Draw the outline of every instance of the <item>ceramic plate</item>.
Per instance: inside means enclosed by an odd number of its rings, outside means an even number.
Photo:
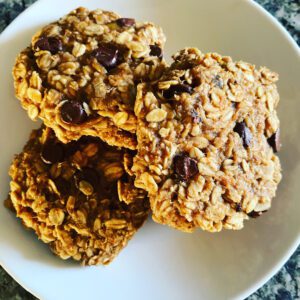
[[[116,11],[125,16],[154,21],[163,27],[168,38],[166,52],[168,56],[186,46],[195,46],[205,51],[213,51],[232,56],[236,60],[242,59],[258,65],[265,65],[280,74],[279,90],[281,95],[280,112],[283,149],[280,154],[284,176],[271,210],[261,218],[246,222],[244,230],[236,232],[230,231],[214,234],[198,231],[192,234],[185,234],[154,223],[150,219],[114,262],[106,267],[81,267],[74,263],[62,261],[51,254],[47,247],[37,240],[33,233],[24,229],[12,214],[4,208],[0,208],[0,258],[2,266],[22,285],[39,298],[48,300],[89,299],[173,299],[242,299],[254,291],[275,274],[296,248],[300,239],[299,213],[300,175],[300,100],[300,56],[298,47],[284,29],[266,12],[252,1],[240,0],[125,0],[96,0],[82,1],[40,0],[19,16],[0,36],[0,137],[1,141],[0,172],[0,198],[4,200],[8,192],[9,180],[7,171],[14,154],[20,152],[32,128],[39,125],[30,121],[14,96],[11,72],[15,57],[20,50],[29,44],[31,35],[41,26],[58,18],[79,5]]]

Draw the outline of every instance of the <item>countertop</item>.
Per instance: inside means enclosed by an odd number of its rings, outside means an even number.
[[[300,246],[280,271],[261,288],[253,294],[246,299],[248,300],[256,300],[260,299],[277,300],[289,300],[300,299]],[[281,22],[290,33],[300,46],[300,4],[299,0],[255,0],[260,4]],[[30,300],[37,299],[26,291],[17,283],[0,267],[0,300]],[[0,32],[21,12],[36,0],[0,0]]]

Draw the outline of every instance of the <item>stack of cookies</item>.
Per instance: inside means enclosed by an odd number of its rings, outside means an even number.
[[[16,156],[9,171],[11,192],[6,204],[13,209],[26,227],[33,229],[42,241],[49,244],[54,253],[64,259],[72,257],[86,265],[107,264],[113,259],[142,225],[151,211],[155,221],[189,233],[197,228],[212,232],[228,229],[241,229],[245,219],[259,216],[269,209],[281,177],[280,161],[275,154],[280,149],[279,122],[276,112],[279,97],[275,83],[279,76],[266,68],[257,69],[252,65],[213,53],[204,54],[194,48],[186,48],[174,55],[170,66],[163,60],[163,49],[166,39],[160,27],[148,22],[138,22],[130,18],[122,18],[115,13],[101,10],[90,11],[84,8],[78,8],[59,20],[43,28],[33,36],[31,44],[17,56],[13,72],[16,95],[32,120],[42,119],[43,124],[40,129],[33,131],[22,153]]]

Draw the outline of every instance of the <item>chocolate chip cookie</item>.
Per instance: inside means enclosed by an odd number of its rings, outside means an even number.
[[[124,151],[108,146],[98,138],[88,137],[82,137],[78,141],[65,144],[60,143],[50,128],[43,128],[32,132],[31,136],[22,153],[16,156],[10,168],[11,184],[10,200],[6,202],[7,206],[13,207],[18,217],[26,227],[34,230],[40,240],[48,244],[55,254],[64,259],[72,258],[86,265],[108,264],[114,259],[144,222],[148,215],[149,205],[145,197],[145,192],[134,187],[129,175],[125,172],[123,167]],[[125,199],[129,204],[119,201]]]
[[[162,54],[165,37],[160,27],[148,22],[139,22],[129,18],[122,18],[115,13],[101,10],[90,11],[81,7],[71,12],[56,22],[46,26],[34,35],[30,46],[21,52],[17,58],[13,71],[15,90],[16,95],[32,120],[42,119],[45,125],[52,128],[60,141],[64,143],[78,139],[84,135],[97,136],[109,144],[134,149],[136,145],[136,118],[133,111],[136,92],[136,83],[151,80],[158,78],[165,67]]]
[[[145,83],[138,85],[135,112],[138,119],[137,135],[138,143],[138,153],[134,160],[132,171],[136,176],[135,185],[148,191],[154,220],[184,231],[191,231],[198,227],[211,232],[219,231],[223,228],[230,229],[241,229],[246,218],[259,216],[271,207],[271,202],[281,178],[281,169],[279,159],[275,154],[280,149],[279,130],[279,122],[276,111],[279,97],[275,83],[278,79],[278,75],[264,67],[257,69],[251,64],[243,62],[235,62],[229,57],[224,57],[215,53],[204,54],[193,48],[187,48],[174,55],[172,64],[159,80],[150,84]]]

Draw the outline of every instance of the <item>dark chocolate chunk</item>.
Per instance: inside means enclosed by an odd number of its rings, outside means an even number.
[[[280,138],[280,129],[278,128],[276,132],[269,138],[267,140],[269,144],[273,149],[273,150],[275,153],[279,152],[281,147]]]
[[[163,56],[163,52],[161,48],[157,45],[150,45],[150,56],[157,56],[158,58],[162,58]]]
[[[191,158],[185,153],[184,154],[176,155],[173,160],[174,167],[174,171],[181,180],[188,180],[199,172],[196,160]]]
[[[119,51],[117,47],[113,44],[108,43],[104,43],[99,45],[99,47],[92,52],[91,55],[97,59],[99,63],[103,65],[106,68],[110,70],[110,69],[115,67],[118,65]]]
[[[171,201],[173,202],[177,200],[178,198],[178,194],[179,193],[175,192],[171,194]]]
[[[53,164],[59,162],[61,162],[64,158],[64,150],[62,144],[59,143],[49,142],[43,146],[41,153],[41,157],[43,161],[47,164]]]
[[[62,44],[61,40],[55,37],[40,37],[35,44],[35,49],[50,51],[52,53],[50,54],[55,54],[63,50]]]
[[[98,172],[94,169],[86,167],[82,169],[82,173],[83,177],[84,180],[89,182],[95,189],[99,183],[99,176]]]
[[[46,186],[48,187],[43,187],[41,192],[44,196],[45,194],[46,201],[51,202],[55,202],[57,200],[57,196],[53,194],[53,192],[54,191],[50,190],[50,186]]]
[[[61,106],[60,110],[61,118],[65,123],[72,124],[79,124],[83,122],[86,118],[87,116],[82,104],[82,103],[75,101],[67,101]]]
[[[248,216],[252,218],[256,218],[260,216],[262,213],[263,212],[250,211],[252,212],[248,213]]]
[[[130,27],[135,25],[135,19],[131,18],[120,18],[116,20],[117,25],[121,27]]]
[[[168,99],[172,98],[176,95],[182,94],[183,93],[187,93],[191,94],[192,92],[192,87],[188,85],[184,84],[177,84],[175,85],[171,85],[169,89],[164,91],[163,94],[164,97]]]
[[[77,231],[73,229],[72,228],[69,232],[70,235],[72,239],[75,239],[78,235]]]
[[[71,183],[63,178],[61,177],[57,177],[59,178],[54,179],[54,182],[58,190],[63,196],[68,195],[70,195],[71,187]]]
[[[90,136],[85,136],[87,135],[83,136],[76,142],[81,145],[86,145],[92,143],[99,144],[99,139],[98,137]]]
[[[238,103],[236,102],[231,102],[231,107],[235,109],[237,109],[238,105]]]
[[[79,148],[79,144],[78,141],[72,141],[64,145],[64,154],[66,159],[70,156],[71,156],[76,153]]]
[[[241,138],[242,139],[244,148],[248,148],[249,144],[250,145],[252,137],[252,135],[249,129],[246,125],[245,122],[239,122],[238,124],[237,122],[234,128],[234,131],[238,133]]]
[[[84,168],[76,173],[74,177],[75,177],[75,183],[77,187],[79,186],[79,182],[83,180],[88,182],[92,185],[94,189],[97,189],[100,183],[100,180],[98,172],[94,169],[88,167],[84,167]]]
[[[192,83],[191,84],[192,88],[193,88],[197,87],[201,85],[201,79],[197,77],[193,77],[192,79]]]

